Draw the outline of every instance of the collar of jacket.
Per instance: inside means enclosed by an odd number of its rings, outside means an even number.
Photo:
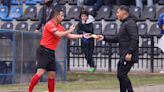
[[[128,20],[129,18],[129,16],[128,16],[124,19],[120,21],[123,22],[124,22]]]

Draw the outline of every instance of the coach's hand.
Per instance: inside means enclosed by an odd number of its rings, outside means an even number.
[[[100,41],[104,40],[104,36],[102,35],[97,35],[97,39],[95,40]]]
[[[126,62],[127,61],[131,61],[132,59],[132,54],[127,53],[125,57]]]

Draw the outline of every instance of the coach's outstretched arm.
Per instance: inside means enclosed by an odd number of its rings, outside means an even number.
[[[103,41],[102,40],[113,43],[117,43],[118,41],[118,36],[117,35],[111,36],[98,35],[97,34],[98,38],[95,40],[99,41]]]

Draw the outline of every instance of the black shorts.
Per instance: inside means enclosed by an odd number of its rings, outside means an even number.
[[[39,46],[38,50],[37,48],[37,54],[36,52],[37,56],[36,54],[37,64],[37,69],[41,69],[39,68],[44,69],[48,71],[56,71],[55,56],[54,51],[46,48],[42,46]]]

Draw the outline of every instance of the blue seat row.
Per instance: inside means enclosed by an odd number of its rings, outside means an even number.
[[[26,3],[28,5],[34,5],[38,3],[43,4],[44,0],[11,0],[11,4],[14,5],[18,5],[24,3]]]

